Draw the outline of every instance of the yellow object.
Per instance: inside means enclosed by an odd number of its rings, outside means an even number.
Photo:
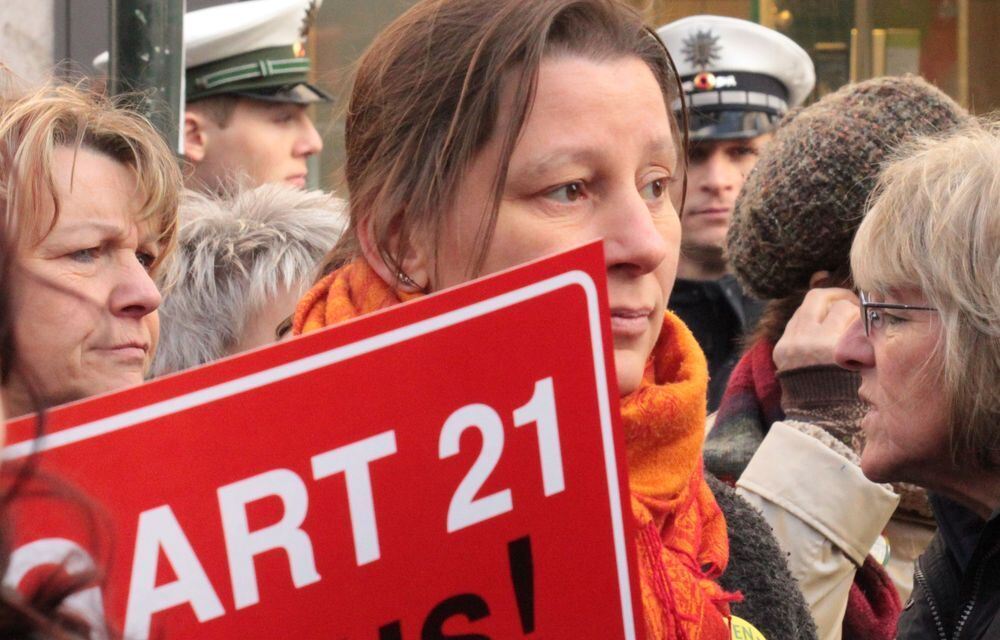
[[[752,624],[736,616],[730,616],[729,621],[732,640],[766,640],[765,636],[758,631]]]

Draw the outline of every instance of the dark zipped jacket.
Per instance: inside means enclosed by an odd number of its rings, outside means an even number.
[[[985,522],[975,514],[954,502],[938,496],[932,496],[931,501],[939,529],[928,549],[918,560],[915,567],[914,590],[900,617],[897,636],[898,640],[1000,640],[1000,509]]]
[[[680,279],[676,281],[667,305],[685,324],[691,331],[706,357],[709,369],[708,412],[712,413],[717,409],[725,392],[730,374],[742,355],[742,339],[755,327],[764,308],[763,303],[745,294],[733,274],[727,274],[720,279],[708,281],[697,281]]]

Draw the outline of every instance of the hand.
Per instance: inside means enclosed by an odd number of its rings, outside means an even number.
[[[774,348],[773,359],[779,372],[811,366],[835,364],[834,349],[840,337],[856,319],[860,318],[859,301],[855,294],[847,289],[835,288],[815,288],[810,290],[788,323],[782,336]]]

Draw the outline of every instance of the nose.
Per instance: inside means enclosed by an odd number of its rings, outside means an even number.
[[[608,269],[627,273],[631,275],[642,275],[656,269],[668,255],[668,243],[662,231],[657,225],[647,203],[634,187],[625,190],[627,195],[616,201],[608,201],[606,206],[615,207],[611,215],[604,216],[597,212],[596,218],[607,221],[601,232],[604,238],[605,257]],[[669,198],[665,198],[663,206],[672,207]]]
[[[155,311],[163,301],[158,288],[150,275],[138,260],[133,258],[120,266],[117,278],[112,288],[109,303],[112,313],[119,317],[139,319]]]
[[[296,142],[294,152],[297,157],[308,157],[320,153],[323,147],[323,142],[311,118],[303,112],[300,130],[300,134]]]
[[[741,187],[744,178],[739,167],[729,159],[727,155],[719,150],[715,150],[704,161],[701,168],[702,176],[699,187],[703,190],[716,194],[733,191]]]
[[[835,348],[834,355],[835,362],[841,367],[853,371],[874,367],[874,351],[869,338],[865,335],[862,321],[858,318],[850,326],[838,342]]]

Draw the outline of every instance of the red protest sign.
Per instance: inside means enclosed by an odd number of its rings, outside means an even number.
[[[15,505],[15,549],[6,581],[21,584],[66,558],[70,571],[92,562],[107,569],[107,583],[77,597],[77,606],[100,611],[129,637],[239,638],[276,637],[398,640],[455,638],[580,637],[640,638],[642,627],[605,299],[604,264],[598,243],[292,341],[49,413],[40,471],[62,477],[100,503],[100,526],[84,526],[79,514],[51,496],[25,497]],[[31,450],[32,420],[11,423],[5,460],[24,458]]]

